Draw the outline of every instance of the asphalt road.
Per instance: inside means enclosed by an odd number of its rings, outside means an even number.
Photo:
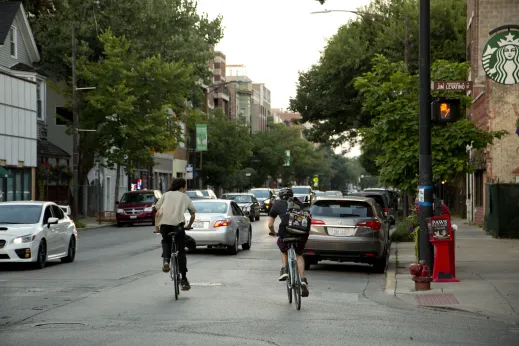
[[[76,261],[71,264],[51,263],[42,271],[16,266],[0,266],[0,345],[227,345],[471,345],[519,345],[519,329],[517,325],[459,313],[433,311],[400,305],[395,298],[386,296],[383,290],[385,283],[384,275],[372,274],[368,266],[329,263],[313,267],[307,274],[310,286],[310,297],[303,298],[301,312],[288,304],[285,284],[278,281],[280,262],[275,240],[267,235],[266,216],[254,224],[252,250],[239,252],[237,256],[227,255],[221,251],[199,248],[195,254],[188,254],[189,278],[193,287],[190,292],[182,292],[179,301],[174,300],[173,286],[167,274],[161,273],[160,238],[152,234],[151,226],[100,229],[80,231]]]

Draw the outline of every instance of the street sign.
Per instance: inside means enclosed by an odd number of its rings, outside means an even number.
[[[186,175],[186,179],[188,180],[192,180],[193,178],[193,172],[187,172]]]
[[[472,88],[473,82],[469,81],[433,81],[432,84],[432,88],[433,90],[452,91],[464,91],[471,90]]]
[[[319,180],[318,177],[314,177],[313,180],[314,183],[318,183]]]
[[[186,167],[186,172],[193,172],[193,165],[191,164],[187,164]]]

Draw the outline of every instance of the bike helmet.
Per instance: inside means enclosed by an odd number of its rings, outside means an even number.
[[[293,190],[289,188],[284,188],[280,190],[278,194],[279,198],[283,200],[286,200],[294,196]]]

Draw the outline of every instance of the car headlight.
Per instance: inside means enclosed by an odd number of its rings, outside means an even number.
[[[270,204],[270,200],[265,200],[264,203],[266,204]]]
[[[144,212],[152,212],[153,211],[153,207],[146,207],[145,209],[144,207]]]
[[[30,235],[26,235],[13,239],[12,243],[15,244],[19,244],[32,242],[35,238],[35,235],[29,234]]]
[[[122,209],[117,209],[116,213],[119,214],[124,214],[124,210]]]

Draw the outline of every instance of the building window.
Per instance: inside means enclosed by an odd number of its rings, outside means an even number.
[[[181,172],[177,172],[177,178],[183,178],[183,173]]]
[[[32,174],[31,169],[23,168],[13,168],[9,168],[12,174],[12,177],[0,179],[0,202],[3,201],[32,200]]]
[[[475,204],[478,208],[483,206],[483,202],[484,186],[483,171],[479,171],[475,173]]]
[[[65,107],[56,107],[55,122],[56,125],[63,125],[68,126],[72,124],[73,120],[73,114],[71,110]]]
[[[36,92],[37,100],[37,117],[40,121],[45,119],[45,102],[44,104],[45,96],[45,82],[40,80],[37,80],[36,88],[37,94]]]
[[[17,50],[18,52],[17,46],[18,48],[17,41],[17,31],[16,27],[12,26],[10,30],[10,49],[11,57],[17,59]]]

